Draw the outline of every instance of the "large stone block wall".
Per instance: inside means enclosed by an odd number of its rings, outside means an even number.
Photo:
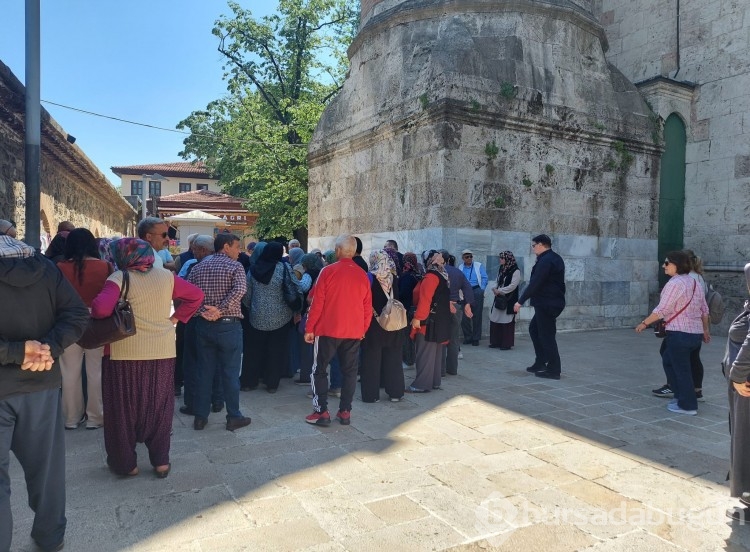
[[[658,293],[658,282],[654,276],[659,268],[656,260],[657,244],[655,240],[612,237],[601,238],[588,235],[552,234],[553,249],[563,256],[566,264],[566,295],[567,307],[559,319],[558,328],[565,330],[600,329],[634,326],[648,314],[650,294]],[[396,239],[401,252],[414,251],[419,256],[422,251],[437,248],[446,248],[460,260],[460,252],[467,247],[475,253],[475,259],[485,264],[490,282],[497,277],[498,264],[497,253],[508,249],[513,252],[523,273],[523,286],[528,281],[536,258],[530,249],[531,239],[537,232],[479,230],[455,228],[432,228],[356,234],[363,240],[363,256],[367,259],[370,251],[381,248],[387,239]],[[310,239],[310,247],[318,247],[324,250],[333,248],[335,235]],[[517,331],[523,331],[534,314],[528,303],[521,311]],[[485,297],[485,336],[488,331],[488,317],[492,295],[488,293]]]
[[[610,47],[606,57],[631,80],[640,81],[659,76],[665,76],[696,84],[687,112],[680,112],[687,131],[685,221],[685,245],[698,253],[709,268],[709,276],[717,278],[717,287],[735,309],[747,295],[745,284],[737,275],[750,257],[750,226],[747,221],[750,214],[750,52],[748,37],[750,33],[750,2],[680,0],[679,59],[677,55],[677,0],[597,0],[596,13],[605,29]]]

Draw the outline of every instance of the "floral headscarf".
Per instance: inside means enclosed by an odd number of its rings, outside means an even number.
[[[446,279],[449,284],[449,277],[443,263],[436,262],[438,258],[444,261],[441,251],[430,250],[427,255],[426,264],[427,271],[431,270],[436,272]]]
[[[392,258],[388,253],[388,250],[376,250],[370,253],[369,260],[370,272],[378,281],[385,294],[390,295],[393,284],[393,278],[396,274],[396,266]]]
[[[116,266],[112,252],[110,247],[111,243],[117,240],[117,238],[97,238],[97,245],[100,259],[107,261]]]
[[[120,270],[132,270],[142,272],[147,272],[153,268],[154,260],[153,247],[147,242],[138,238],[122,238],[110,243],[110,249],[113,258],[117,266]]]
[[[403,272],[412,272],[415,277],[418,280],[422,278],[424,274],[424,270],[422,266],[418,261],[415,253],[411,252],[404,253],[404,263]]]
[[[509,273],[511,274],[519,269],[515,257],[511,251],[504,251],[499,254],[499,258],[505,260],[505,264],[500,266],[500,274],[505,275]]]

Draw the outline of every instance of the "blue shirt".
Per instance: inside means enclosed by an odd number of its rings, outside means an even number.
[[[479,287],[483,290],[487,287],[488,278],[484,267],[481,263],[473,262],[469,267],[464,264],[461,265],[461,269],[464,275],[472,287]],[[479,272],[479,278],[477,273],[477,272]]]

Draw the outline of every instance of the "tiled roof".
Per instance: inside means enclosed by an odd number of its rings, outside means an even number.
[[[185,192],[176,194],[160,196],[159,203],[202,203],[200,204],[234,202],[243,203],[248,200],[241,198],[237,198],[230,195],[208,190],[196,190],[198,191]]]
[[[157,173],[166,177],[187,177],[212,179],[216,177],[210,175],[203,162],[197,161],[195,162],[182,162],[125,166],[114,166],[110,168],[116,175],[121,177],[124,174],[132,174],[137,175]]]

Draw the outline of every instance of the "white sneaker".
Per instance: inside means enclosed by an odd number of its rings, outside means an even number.
[[[460,350],[457,357],[459,359],[463,359],[464,357],[463,358],[463,354]]]
[[[690,415],[692,416],[697,415],[697,410],[685,410],[681,408],[675,403],[671,403],[667,405],[667,409],[671,412],[681,414]]]

